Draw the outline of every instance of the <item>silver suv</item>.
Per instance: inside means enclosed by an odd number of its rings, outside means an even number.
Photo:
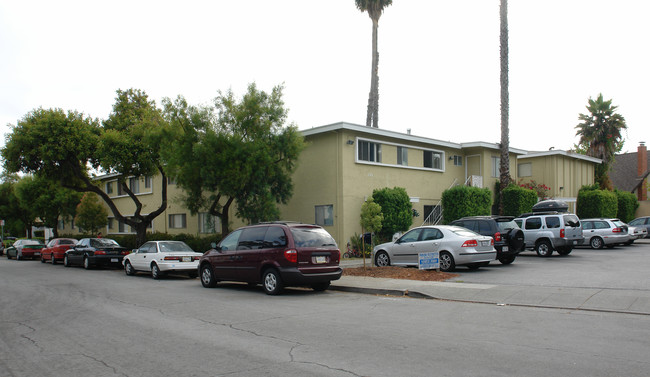
[[[526,248],[535,250],[539,256],[546,257],[550,257],[555,249],[559,255],[569,255],[575,246],[583,244],[584,242],[583,232],[580,221],[576,215],[568,213],[550,212],[538,212],[540,213],[525,214],[514,220],[520,227],[523,230]]]
[[[614,247],[616,245],[622,245],[627,243],[631,240],[631,236],[628,233],[628,226],[618,219],[609,219],[601,218],[599,219],[583,219],[582,222],[583,233],[586,241],[592,249],[599,249],[606,245],[609,248]]]

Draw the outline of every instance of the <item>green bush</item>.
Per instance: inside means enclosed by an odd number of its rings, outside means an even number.
[[[514,216],[518,216],[524,213],[532,211],[532,207],[537,203],[538,199],[537,193],[535,190],[529,189],[515,185],[511,185],[503,190],[503,199],[504,203],[503,207],[504,211],[503,215]]]
[[[578,217],[583,219],[588,218],[613,218],[617,216],[618,208],[618,202],[617,195],[611,191],[599,189],[595,190],[588,187],[586,189],[582,188],[579,191],[577,199],[577,213]]]
[[[617,190],[614,190],[618,200],[618,206],[617,217],[624,222],[627,223],[635,218],[635,214],[639,204],[637,197],[633,194],[629,192]]]
[[[445,225],[457,219],[467,216],[489,215],[492,202],[492,194],[488,188],[483,188],[463,186],[457,186],[444,191],[442,195],[443,216]]]
[[[400,187],[396,187],[392,189],[386,188],[373,190],[372,198],[381,208],[381,212],[383,216],[382,226],[379,234],[382,239],[391,239],[394,233],[408,230],[411,226],[413,222],[413,218],[412,205],[409,197],[405,189]]]
[[[157,232],[152,233],[147,233],[147,241],[164,240],[171,240],[182,241],[189,245],[195,251],[203,253],[211,248],[211,243],[218,243],[222,238],[220,233],[213,234],[202,237],[189,234],[180,234],[172,235],[167,233]],[[136,245],[136,234],[128,234],[126,235],[106,235],[105,238],[113,239],[121,245],[129,250],[133,250],[141,245]],[[90,237],[95,237],[95,235],[84,234],[80,235],[64,235],[60,234],[59,237],[64,238],[71,238],[78,239]]]

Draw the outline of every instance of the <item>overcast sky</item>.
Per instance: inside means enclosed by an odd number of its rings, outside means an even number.
[[[147,92],[159,105],[162,98],[183,95],[193,104],[209,104],[219,91],[231,89],[240,96],[251,81],[267,92],[280,83],[285,85],[284,97],[290,121],[305,129],[342,121],[365,124],[371,65],[371,22],[367,14],[357,11],[353,0],[139,1],[0,0],[0,133],[8,134],[12,125],[33,109],[58,107],[105,119],[111,111],[117,89],[139,88]],[[641,141],[650,141],[647,116],[650,105],[650,21],[650,2],[638,0],[509,0],[510,64],[510,147],[533,151],[571,148],[577,141],[575,126],[589,99],[601,93],[612,100],[629,125],[624,150],[634,152]],[[402,132],[410,128],[413,134],[457,143],[477,141],[500,142],[499,51],[499,0],[396,0],[386,10],[379,23],[379,128]]]

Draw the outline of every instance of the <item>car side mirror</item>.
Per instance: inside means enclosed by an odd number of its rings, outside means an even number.
[[[131,253],[137,253],[138,251],[138,249],[132,249]]]

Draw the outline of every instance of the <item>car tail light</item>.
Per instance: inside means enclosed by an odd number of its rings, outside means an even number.
[[[494,237],[494,241],[499,242],[503,241],[502,240],[502,237],[500,232],[496,232],[498,233],[495,233]]]
[[[106,251],[102,250],[97,250],[93,253],[96,255],[106,255]]]
[[[194,261],[196,261],[200,260],[200,256],[195,256],[191,259]]]
[[[493,246],[494,246],[494,239],[492,239],[490,245]]]
[[[560,236],[561,238],[565,238],[565,229],[560,229]]]
[[[130,252],[125,250],[126,251],[122,251],[121,253],[122,255],[126,255],[130,254]]]
[[[477,247],[478,245],[478,244],[477,240],[466,240],[462,245],[462,247]]]
[[[340,262],[340,250],[337,249],[335,253],[333,253],[333,258],[337,264],[338,263]]]
[[[618,227],[617,228],[613,228],[613,233],[618,233],[622,232],[622,228]]]
[[[284,255],[285,259],[293,263],[297,263],[298,259],[298,255],[297,250],[292,249],[284,251]]]
[[[173,261],[171,260],[176,261],[181,261],[181,257],[173,256],[167,256],[163,258],[165,259],[163,260]]]

